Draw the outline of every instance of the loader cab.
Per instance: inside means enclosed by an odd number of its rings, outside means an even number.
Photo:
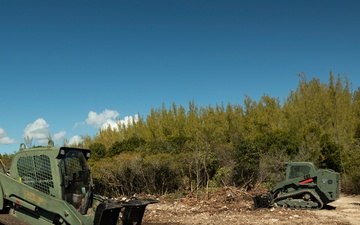
[[[91,194],[92,182],[89,165],[88,165],[87,161],[90,156],[90,150],[83,149],[62,147],[60,150],[58,155],[61,178],[62,198],[66,201],[71,204],[79,211],[85,215],[90,203],[89,200]]]
[[[63,147],[55,147],[52,145],[45,147],[37,147],[26,149],[25,145],[23,145],[14,157],[9,176],[18,181],[26,185],[25,190],[27,186],[33,188],[42,193],[38,195],[43,197],[43,194],[59,199],[64,200],[72,205],[84,215],[91,204],[90,199],[91,195],[92,181],[90,172],[90,168],[87,162],[90,156],[90,150],[77,148]]]
[[[305,176],[309,176],[315,169],[313,164],[309,162],[290,162],[288,163],[287,164],[287,168],[286,177],[287,179],[304,178]]]

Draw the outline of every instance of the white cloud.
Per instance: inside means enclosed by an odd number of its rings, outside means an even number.
[[[74,128],[77,128],[82,126],[85,125],[85,122],[77,122],[76,124],[75,122]]]
[[[50,133],[49,130],[49,126],[44,119],[40,118],[33,123],[29,124],[28,124],[24,130],[23,138],[26,138],[27,136],[32,139],[37,141],[41,144],[47,144],[48,140],[48,137]]]
[[[74,136],[69,140],[68,144],[73,145],[73,144],[76,145],[82,142],[83,141],[81,137],[77,135],[75,136]]]
[[[126,126],[130,124],[132,124],[133,120],[136,124],[137,121],[138,123],[139,117],[137,114],[133,116],[128,116],[124,117],[124,120],[120,120],[120,123],[126,125]]]
[[[109,127],[114,130],[117,130],[118,129],[118,125],[117,120],[113,120],[109,119],[107,120],[101,125],[101,129],[107,129]]]
[[[105,129],[109,127],[112,129],[117,130],[119,127],[119,125],[123,125],[127,126],[133,122],[137,122],[139,119],[138,115],[124,117],[122,120],[118,119],[119,115],[120,115],[117,111],[105,109],[104,111],[98,114],[97,112],[91,111],[88,113],[88,117],[84,122],[76,123],[75,128],[82,126],[85,124],[96,127],[96,128]],[[35,142],[41,145],[47,145],[48,141],[48,138],[50,134],[49,125],[43,118],[37,118],[34,122],[27,125],[23,131],[23,137],[24,139],[28,137],[32,139],[35,145]],[[0,127],[0,144],[11,144],[16,142],[7,136],[4,130]],[[54,141],[59,141],[62,139],[66,138],[67,131],[63,130],[53,135],[52,137]],[[82,143],[83,141],[82,137],[77,135],[71,138],[68,142],[70,145]]]
[[[54,141],[58,141],[62,139],[66,135],[66,131],[61,131],[55,134],[54,135],[53,137]]]
[[[126,126],[130,124],[134,121],[136,123],[139,119],[138,115],[130,116],[126,116],[122,121],[116,118],[120,115],[117,111],[105,109],[102,113],[98,114],[96,112],[90,111],[86,120],[86,123],[95,127],[103,129],[107,129],[109,127],[112,129],[117,130],[119,127],[119,125],[124,125]]]
[[[90,111],[86,120],[86,123],[95,127],[98,128],[102,127],[103,125],[116,120],[116,119],[119,115],[119,113],[117,111],[105,109],[102,113],[98,114],[96,112]]]
[[[0,128],[0,144],[11,144],[15,143],[15,140],[8,137],[5,131],[3,130],[5,129]]]
[[[48,139],[39,139],[38,138],[37,143],[42,146],[46,146],[48,143]]]

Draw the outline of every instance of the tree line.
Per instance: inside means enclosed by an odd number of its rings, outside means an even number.
[[[191,100],[187,108],[173,104],[168,109],[164,104],[158,109],[152,108],[149,114],[129,124],[118,124],[118,129],[101,129],[95,137],[84,136],[81,146],[92,150],[91,164],[96,188],[103,194],[112,196],[139,193],[165,194],[181,191],[197,193],[198,190],[233,185],[250,189],[259,183],[270,187],[284,178],[285,165],[286,161],[310,161],[320,168],[329,168],[341,173],[342,190],[347,193],[360,193],[360,89],[353,90],[350,82],[346,76],[334,76],[330,70],[329,83],[322,83],[317,77],[308,81],[305,74],[299,74],[299,82],[296,90],[292,90],[284,101],[265,95],[257,102],[246,96],[243,105],[219,104],[213,106],[199,107]]]
[[[160,194],[185,190],[196,191],[200,189],[233,185],[251,188],[258,184],[265,184],[271,186],[283,178],[286,161],[310,161],[320,168],[328,168],[340,172],[342,176],[342,188],[344,192],[359,193],[360,189],[360,159],[360,148],[359,144],[360,130],[360,89],[352,90],[351,84],[346,76],[334,76],[330,70],[329,83],[322,83],[317,77],[308,81],[305,74],[299,74],[299,83],[296,90],[291,91],[284,101],[265,95],[257,102],[246,96],[243,105],[235,105],[231,104],[202,107],[198,107],[192,100],[186,109],[173,103],[169,109],[164,105],[158,109],[151,109],[149,115],[140,118],[129,125],[119,124],[118,129],[103,129],[94,137],[84,137],[84,145],[92,150],[93,156],[91,162],[94,169],[94,176],[100,189],[108,193],[125,194],[141,192],[156,193]]]

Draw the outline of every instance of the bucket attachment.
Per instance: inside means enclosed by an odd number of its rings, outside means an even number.
[[[133,197],[128,201],[119,201],[121,202],[105,201],[98,205],[95,214],[94,225],[113,225],[118,224],[119,216],[122,212],[122,224],[125,225],[134,225],[132,224],[140,225],[142,221],[146,206],[149,204],[157,203],[160,201],[153,199],[142,199]]]
[[[131,225],[135,224],[140,225],[147,205],[150,204],[158,203],[160,201],[153,199],[141,199],[136,197],[132,197],[130,202],[122,202],[122,203],[125,207],[123,212],[122,219],[123,225]]]
[[[253,197],[254,207],[254,209],[261,208],[267,208],[271,207],[272,201],[272,195],[270,194],[266,196],[260,196],[260,195]]]
[[[109,224],[113,225],[117,224],[119,217],[120,210],[124,207],[123,205],[114,203],[114,202],[107,201],[99,204],[96,209],[94,221],[94,225],[104,225]]]

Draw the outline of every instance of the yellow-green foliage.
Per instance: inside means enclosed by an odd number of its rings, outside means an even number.
[[[262,182],[273,183],[282,179],[284,163],[288,160],[313,161],[318,167],[326,167],[341,172],[347,185],[344,190],[350,192],[359,192],[360,142],[360,90],[352,91],[352,87],[346,77],[336,77],[330,72],[329,83],[323,83],[315,78],[307,82],[305,74],[300,74],[298,88],[290,92],[288,97],[282,102],[278,99],[265,95],[258,101],[252,100],[249,96],[245,97],[243,106],[231,104],[199,107],[192,100],[187,107],[173,105],[167,109],[164,104],[160,109],[152,108],[146,117],[140,117],[139,121],[128,126],[119,126],[119,130],[103,130],[94,138],[86,138],[84,145],[95,149],[97,159],[92,161],[96,183],[109,193],[151,192],[155,193],[174,192],[182,189],[191,190],[212,186],[231,185],[246,185],[251,186]]]

